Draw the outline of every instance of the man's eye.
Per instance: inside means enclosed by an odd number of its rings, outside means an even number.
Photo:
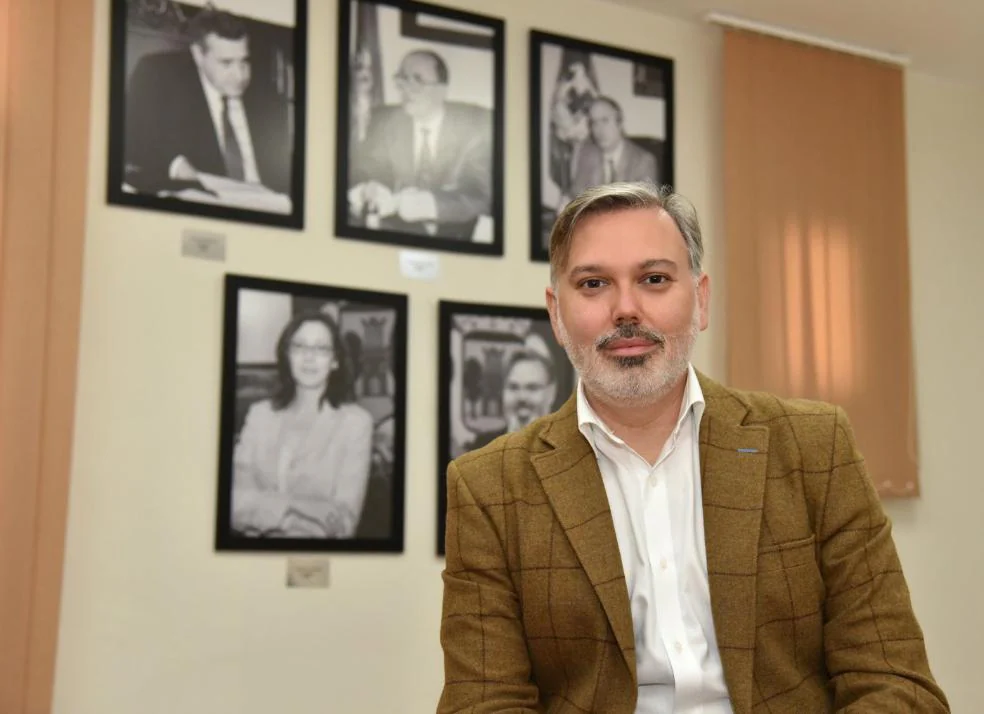
[[[582,287],[590,289],[596,289],[601,287],[603,283],[601,279],[588,279],[582,282]]]
[[[664,275],[653,275],[647,276],[646,281],[650,284],[658,285],[668,282],[668,277]]]

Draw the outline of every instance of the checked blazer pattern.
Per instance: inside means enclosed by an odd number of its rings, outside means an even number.
[[[700,456],[708,572],[715,628],[734,714],[845,712],[948,712],[947,700],[933,679],[887,519],[867,475],[846,416],[837,406],[728,389],[697,373],[707,404],[700,428]],[[633,714],[637,693],[633,628],[629,601],[610,510],[594,454],[578,430],[573,396],[559,411],[452,462],[447,469],[448,499],[441,641],[445,656],[445,681],[437,712],[524,712]]]

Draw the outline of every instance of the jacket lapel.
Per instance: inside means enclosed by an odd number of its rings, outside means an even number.
[[[733,393],[698,373],[706,405],[700,428],[700,455],[704,525],[710,593],[716,636],[734,714],[749,714],[752,701],[752,670],[756,628],[756,584],[758,544],[761,525],[770,432],[766,426],[742,426],[747,408]]]
[[[636,682],[635,640],[629,599],[611,513],[601,475],[592,450],[577,428],[576,397],[571,397],[559,411],[550,426],[541,434],[541,438],[554,448],[533,456],[532,461],[557,518],[599,598],[633,678]]]

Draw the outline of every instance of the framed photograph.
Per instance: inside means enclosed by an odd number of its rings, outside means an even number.
[[[226,280],[216,538],[216,550],[402,552],[404,540],[405,427],[407,296],[228,274]]]
[[[537,308],[439,301],[439,421],[438,450],[438,554],[444,554],[447,495],[446,490],[446,469],[452,459],[489,443],[499,436],[522,428],[534,420],[555,411],[572,395],[576,384],[575,372],[565,352],[555,340],[546,308]]]
[[[337,237],[456,252],[495,255],[503,254],[504,58],[504,22],[498,19],[424,3],[395,0],[340,0],[335,230]]]
[[[620,181],[648,181],[661,185],[674,185],[674,69],[673,60],[533,30],[530,35],[531,81],[530,89],[531,123],[531,260],[549,261],[549,235],[558,213],[572,198],[589,187]]]
[[[307,0],[221,0],[217,3],[196,0],[148,2],[141,0],[112,0],[107,200],[111,204],[299,229],[303,227],[304,210]]]

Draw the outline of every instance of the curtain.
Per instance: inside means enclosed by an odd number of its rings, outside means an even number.
[[[844,407],[852,423],[872,479],[882,496],[916,496],[918,491],[909,278],[903,77],[900,67],[860,57],[746,31],[727,29],[724,36],[724,132],[726,303],[728,380],[735,387],[770,390],[783,396],[825,400]]]
[[[4,0],[0,5],[0,281],[0,711],[4,714],[37,714],[50,711],[56,652],[72,436],[87,176],[94,7],[92,0]]]

